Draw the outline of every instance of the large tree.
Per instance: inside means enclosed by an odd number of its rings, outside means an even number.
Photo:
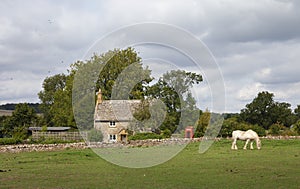
[[[104,100],[111,100],[113,93],[113,89],[117,90],[121,90],[124,92],[128,92],[131,94],[126,94],[129,99],[143,99],[145,91],[145,87],[148,83],[152,81],[151,75],[151,71],[147,67],[143,68],[141,60],[137,53],[134,49],[130,47],[126,49],[116,49],[112,50],[100,55],[95,54],[90,60],[84,61],[78,61],[71,66],[71,71],[76,73],[75,80],[77,89],[83,89],[81,94],[85,95],[91,91],[97,92],[100,88],[102,92],[102,96]],[[125,96],[120,91],[113,98],[121,98]]]
[[[93,63],[100,65],[101,72],[99,74],[99,70],[97,70],[99,75],[98,79],[96,83],[96,92],[101,87],[103,98],[106,99],[111,99],[113,94],[113,88],[119,92],[113,98],[123,98],[128,95],[129,99],[143,99],[145,91],[145,86],[152,81],[151,75],[151,71],[147,68],[143,68],[141,59],[133,48],[130,47],[126,49],[116,49],[112,51],[109,51],[97,58],[94,58],[95,61]],[[128,92],[130,94],[122,94]]]
[[[67,76],[64,74],[59,74],[52,76],[45,79],[42,86],[43,90],[38,93],[39,99],[41,100],[41,104],[40,106],[43,113],[44,119],[47,124],[47,126],[53,126],[54,124],[53,120],[54,114],[53,116],[53,111],[51,111],[52,108],[57,99],[57,93],[64,90],[66,85]]]
[[[76,127],[73,111],[74,110],[77,119],[76,121],[81,127],[88,128],[93,127],[94,102],[91,101],[94,97],[99,88],[102,90],[103,99],[111,99],[114,92],[116,92],[114,98],[141,99],[144,97],[145,87],[152,79],[150,76],[151,72],[148,68],[142,68],[141,58],[137,54],[133,48],[128,48],[126,49],[116,49],[100,55],[95,54],[89,60],[83,61],[77,61],[71,65],[67,75],[63,74],[59,74],[45,79],[43,85],[43,90],[39,93],[39,97],[42,103],[41,107],[45,116],[45,119],[48,126],[67,126]]]
[[[12,137],[20,139],[24,139],[27,137],[28,129],[31,126],[36,126],[37,124],[38,118],[33,108],[29,107],[27,103],[19,103],[21,104],[17,104],[13,113],[12,116],[3,119],[1,132],[4,137]]]
[[[200,114],[200,110],[196,107],[196,103],[195,99],[191,96],[190,88],[195,84],[199,84],[202,80],[202,76],[199,74],[183,71],[185,70],[173,70],[166,73],[153,85],[148,88],[147,93],[149,97],[160,99],[166,105],[167,111],[166,117],[164,122],[162,123],[161,128],[162,130],[169,129],[172,133],[183,128],[188,125],[194,125]],[[187,114],[189,114],[190,118],[186,118]]]
[[[263,128],[267,130],[272,124],[279,123],[284,125],[285,126],[290,126],[295,121],[295,117],[292,113],[292,110],[290,109],[291,105],[288,103],[281,103],[273,101],[274,95],[275,94],[264,91],[259,93],[258,94],[251,103],[247,104],[245,108],[241,110],[240,117],[242,120],[252,124],[256,124],[263,127]]]

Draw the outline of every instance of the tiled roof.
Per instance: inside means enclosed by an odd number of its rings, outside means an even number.
[[[70,127],[47,127],[47,131],[66,131],[70,129]],[[28,130],[35,131],[41,131],[42,129],[42,127],[29,127]]]
[[[98,106],[96,110],[95,121],[128,121],[132,120],[134,111],[136,110],[141,102],[140,100],[106,100],[101,103],[96,106]]]

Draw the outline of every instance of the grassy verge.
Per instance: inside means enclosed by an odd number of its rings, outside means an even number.
[[[300,184],[300,149],[300,140],[263,140],[263,146],[262,150],[242,150],[234,151],[230,150],[231,145],[231,141],[227,140],[223,140],[214,143],[212,147],[204,154],[199,154],[198,149],[199,143],[193,143],[188,146],[179,154],[174,158],[163,164],[149,168],[133,169],[120,167],[107,162],[98,156],[91,150],[87,149],[83,150],[68,150],[53,152],[27,152],[15,154],[9,153],[4,153],[0,154],[0,188],[299,188]],[[243,144],[239,141],[238,146],[242,147]]]

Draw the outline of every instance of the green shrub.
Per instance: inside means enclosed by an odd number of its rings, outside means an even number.
[[[165,138],[165,136],[154,133],[135,133],[137,134],[128,137],[129,140],[139,140],[154,139],[160,139]]]
[[[20,139],[12,138],[0,138],[0,145],[7,145],[20,144],[22,141]]]
[[[162,135],[166,138],[170,138],[172,134],[172,132],[168,129],[166,129],[162,131]]]
[[[285,136],[296,136],[297,134],[298,133],[294,131],[289,129],[285,129],[287,130],[280,131],[280,135]]]
[[[298,120],[292,127],[292,129],[296,134],[300,135],[300,120]]]
[[[252,125],[248,128],[251,129],[256,132],[258,132],[256,133],[260,136],[266,136],[266,132],[264,128],[260,126],[256,125]]]
[[[101,142],[103,140],[103,136],[101,131],[99,130],[97,130],[93,128],[93,129],[88,132],[88,137],[87,135],[88,141],[93,142]]]
[[[67,140],[57,139],[53,139],[41,137],[40,139],[36,140],[35,140],[31,138],[30,137],[28,142],[31,144],[57,144],[64,143],[68,143],[79,142],[77,141]]]
[[[45,125],[43,126],[42,127],[42,132],[47,132],[47,126]]]
[[[281,126],[278,124],[272,124],[269,129],[269,132],[268,133],[272,135],[279,135],[280,134]]]

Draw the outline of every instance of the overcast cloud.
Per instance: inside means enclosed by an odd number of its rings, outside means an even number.
[[[163,1],[159,0],[149,1],[131,0],[127,1],[94,1],[90,0],[52,1],[29,0],[25,1],[9,0],[1,0],[0,8],[0,104],[15,102],[39,102],[37,94],[42,88],[42,82],[46,77],[59,73],[66,72],[70,64],[82,58],[91,45],[105,34],[124,26],[143,22],[155,22],[171,24],[187,30],[205,43],[215,57],[223,76],[226,89],[226,112],[238,112],[261,91],[266,90],[275,94],[275,100],[288,102],[294,107],[300,103],[300,80],[299,74],[300,66],[298,62],[300,58],[300,1],[284,0],[255,0],[251,1],[229,0],[202,1],[190,0],[185,1],[177,0]],[[199,95],[199,105],[202,110],[210,106],[209,98],[205,95]],[[196,94],[209,93],[209,87],[204,84],[196,87]],[[171,56],[168,60],[174,60],[174,55],[166,51],[164,57]],[[165,53],[153,50],[152,53]]]

